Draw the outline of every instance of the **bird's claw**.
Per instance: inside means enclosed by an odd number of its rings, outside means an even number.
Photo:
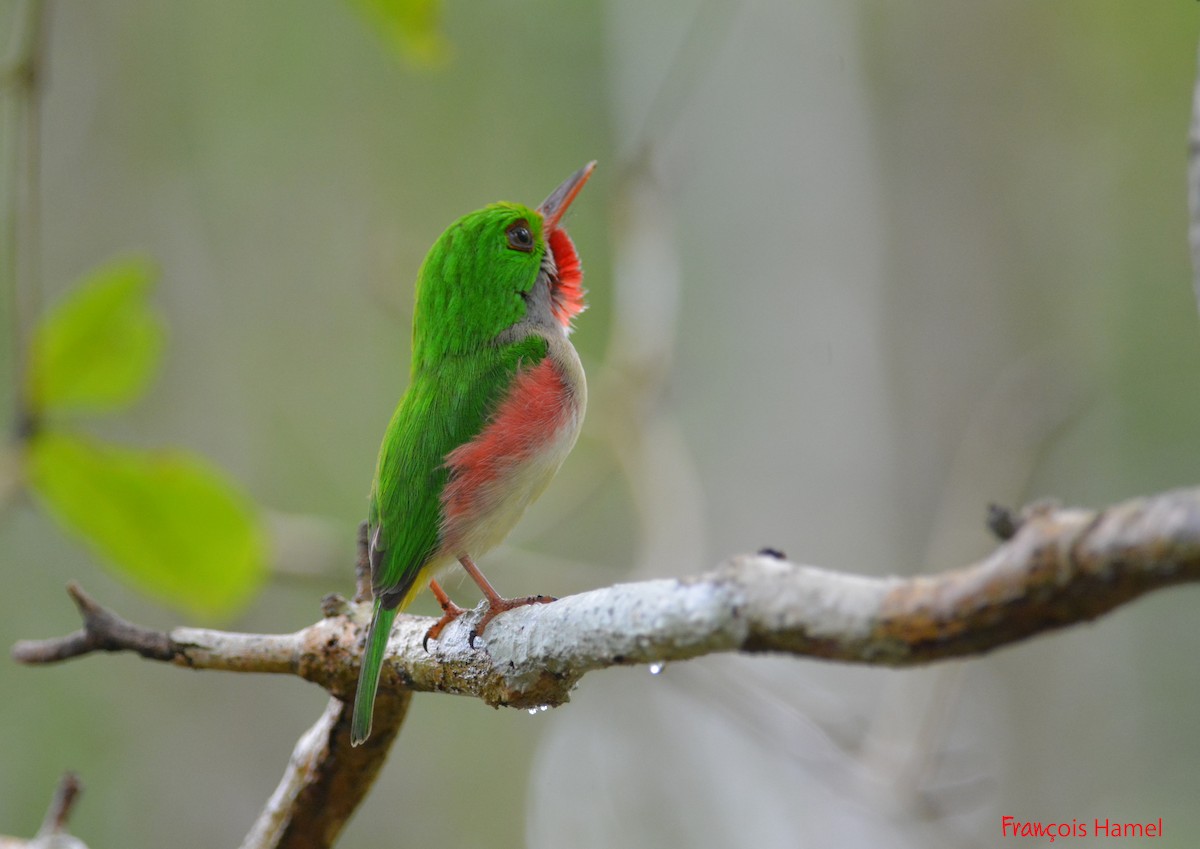
[[[426,631],[422,641],[423,649],[428,653],[428,643],[430,639],[438,639],[444,628],[467,611],[453,602],[441,590],[440,586],[434,591],[444,614]]]
[[[511,599],[497,598],[490,600],[487,610],[471,630],[468,639],[469,648],[475,649],[477,640],[482,636],[486,628],[495,617],[502,613],[515,608],[535,604],[546,604],[557,600],[554,596],[536,595]],[[438,639],[445,628],[467,611],[453,602],[439,587],[434,590],[444,614],[426,631],[422,643],[424,650],[428,652],[428,643],[430,639]]]
[[[482,636],[489,623],[498,615],[509,610],[519,607],[536,604],[546,604],[556,601],[556,597],[544,595],[536,595],[511,599],[499,598],[489,603],[489,607],[480,620],[472,629],[469,635],[468,643],[471,648],[475,649],[475,641]]]

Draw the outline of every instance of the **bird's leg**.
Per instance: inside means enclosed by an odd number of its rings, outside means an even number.
[[[428,629],[423,639],[423,648],[428,651],[427,644],[430,639],[437,639],[444,628],[464,613],[465,609],[454,603],[436,580],[431,580],[429,586],[443,610],[443,615],[437,622]]]
[[[492,619],[499,614],[517,607],[534,604],[543,604],[555,601],[554,597],[542,595],[531,596],[508,599],[500,596],[469,556],[463,555],[459,559],[462,566],[479,587],[488,601],[488,609],[469,635],[469,644],[473,649],[475,641],[484,631]]]

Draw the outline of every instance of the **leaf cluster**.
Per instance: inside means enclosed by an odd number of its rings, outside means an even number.
[[[138,588],[167,603],[204,618],[226,614],[246,603],[260,584],[265,571],[266,547],[261,521],[252,503],[229,478],[197,454],[178,449],[143,449],[117,445],[88,435],[81,427],[88,418],[125,409],[144,395],[161,363],[166,333],[163,323],[148,301],[155,275],[149,262],[139,258],[106,264],[89,275],[34,328],[23,383],[24,422],[19,447],[25,480],[49,514],[63,527],[80,538],[105,563]]]

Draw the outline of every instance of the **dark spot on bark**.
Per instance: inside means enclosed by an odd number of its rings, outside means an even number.
[[[986,526],[999,540],[1006,541],[1012,539],[1020,528],[1021,519],[1014,510],[997,504],[989,504],[987,509]]]
[[[321,599],[321,610],[324,617],[329,618],[339,615],[345,611],[348,605],[347,601],[340,594],[334,593],[330,593]]]
[[[761,556],[765,556],[781,560],[786,559],[786,554],[780,550],[770,547],[763,547],[757,553]]]

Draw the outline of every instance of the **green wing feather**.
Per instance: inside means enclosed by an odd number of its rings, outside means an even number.
[[[368,529],[375,607],[360,670],[352,724],[352,741],[356,746],[369,736],[374,702],[384,654],[395,614],[409,603],[419,589],[430,559],[437,553],[441,510],[441,493],[448,479],[445,456],[480,433],[519,369],[537,364],[547,355],[547,342],[540,337],[532,336],[510,345],[494,346],[468,356],[448,360],[434,375],[425,370],[415,376],[389,424],[380,453],[369,506]]]
[[[508,345],[496,346],[440,368],[436,375],[416,377],[390,422],[379,456],[368,514],[368,537],[371,543],[373,588],[386,606],[403,608],[411,599],[423,569],[437,550],[441,511],[441,494],[449,477],[445,459],[450,452],[475,438],[484,428],[491,413],[502,400],[518,369],[534,365],[547,355],[547,342],[535,336]]]

